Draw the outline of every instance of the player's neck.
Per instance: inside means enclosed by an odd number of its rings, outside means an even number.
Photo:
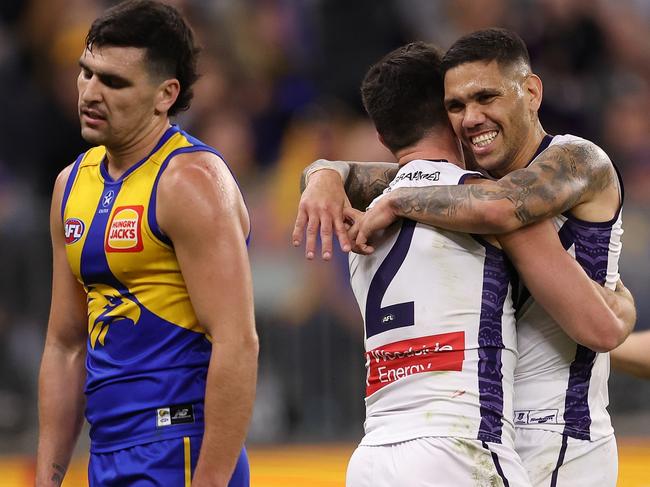
[[[506,174],[513,170],[524,168],[528,165],[535,155],[546,133],[540,123],[538,121],[532,128],[531,133],[523,139],[524,141],[519,150],[509,170],[504,173]],[[498,177],[504,176],[503,174]]]
[[[169,119],[164,119],[137,132],[133,138],[122,145],[107,147],[107,168],[108,172],[113,179],[117,179],[131,167],[147,156],[154,148],[163,135],[170,126]]]
[[[398,163],[400,167],[414,160],[429,160],[433,159],[440,160],[445,160],[462,168],[465,168],[462,152],[458,140],[454,137],[446,137],[426,136],[413,145],[400,150],[395,153]]]

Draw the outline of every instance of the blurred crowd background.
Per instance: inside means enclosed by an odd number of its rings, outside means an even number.
[[[175,0],[191,22],[202,45],[201,76],[192,108],[176,120],[184,129],[220,150],[239,180],[251,213],[253,230],[250,251],[255,283],[257,324],[261,342],[258,398],[249,441],[254,442],[356,440],[362,435],[364,371],[362,321],[349,287],[346,256],[338,251],[332,263],[305,262],[302,250],[291,247],[290,237],[299,196],[299,176],[303,167],[318,158],[358,160],[391,160],[363,113],[357,89],[367,68],[389,50],[411,40],[426,40],[446,49],[459,36],[486,26],[504,26],[515,30],[527,41],[535,70],[544,81],[543,126],[552,134],[571,133],[589,138],[603,147],[621,170],[625,182],[624,239],[621,276],[636,297],[639,314],[638,329],[650,327],[650,31],[650,1],[637,0]],[[48,214],[50,192],[56,174],[87,147],[79,135],[76,107],[76,78],[85,35],[92,20],[113,2],[97,0],[1,0],[0,15],[0,451],[30,453],[35,445],[37,375],[49,308],[51,271]],[[649,412],[650,384],[614,373],[610,380],[612,413],[622,433],[644,433],[640,417]]]

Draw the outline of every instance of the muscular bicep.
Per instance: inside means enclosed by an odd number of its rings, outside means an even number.
[[[346,192],[353,207],[359,210],[365,210],[369,204],[387,188],[396,175],[399,167],[396,163],[356,162],[348,162],[350,170],[345,186]]]
[[[587,142],[564,143],[553,145],[544,151],[526,168],[516,170],[501,178],[497,183],[498,189],[497,193],[509,200],[512,205],[513,216],[523,225],[539,221],[589,203],[607,189],[616,197],[618,191],[614,169],[606,154],[594,144]]]
[[[87,335],[87,303],[85,291],[72,272],[66,254],[63,223],[61,213],[61,202],[65,183],[69,175],[69,167],[58,176],[54,189],[50,214],[50,229],[53,252],[52,294],[47,336],[47,344],[71,350],[84,348]]]
[[[237,340],[254,334],[252,282],[246,244],[249,223],[242,197],[232,177],[222,161],[210,154],[204,153],[186,154],[182,164],[171,164],[161,179],[158,191],[158,205],[157,212],[161,228],[171,240],[185,281],[192,304],[200,324],[207,330],[216,342]]]

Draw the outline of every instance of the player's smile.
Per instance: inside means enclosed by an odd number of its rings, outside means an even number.
[[[479,166],[495,175],[503,175],[513,168],[522,167],[528,162],[539,142],[535,124],[529,123],[531,111],[537,100],[536,91],[530,91],[534,80],[521,65],[502,70],[496,61],[486,62],[476,61],[461,64],[448,70],[445,75],[445,107],[454,130],[461,139],[464,146],[471,150]]]
[[[465,142],[469,146],[476,157],[480,157],[489,153],[495,149],[497,139],[500,134],[500,130],[496,129],[490,129],[488,130],[482,130],[478,133],[465,134],[464,138]]]

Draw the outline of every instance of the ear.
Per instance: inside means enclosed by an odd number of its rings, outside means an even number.
[[[161,83],[158,87],[155,99],[154,109],[158,114],[167,113],[177,99],[180,92],[180,82],[176,79],[167,79]]]
[[[537,112],[540,108],[542,99],[543,91],[543,87],[541,79],[536,75],[531,73],[527,78],[524,84],[524,87],[529,104],[531,109]]]

